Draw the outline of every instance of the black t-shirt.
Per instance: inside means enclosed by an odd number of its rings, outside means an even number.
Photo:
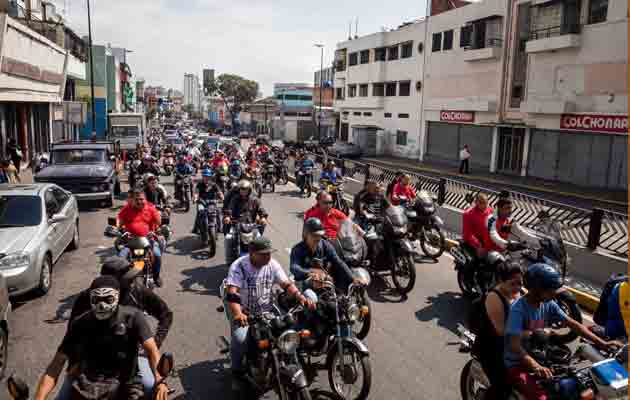
[[[80,367],[80,373],[84,374],[89,378],[93,377],[116,378],[122,383],[130,382],[137,373],[137,360],[139,346],[153,336],[148,322],[142,312],[133,307],[119,306],[116,314],[108,320],[102,321],[96,319],[94,314],[90,312],[78,318],[70,324],[58,351],[73,360],[78,360]]]
[[[196,189],[200,197],[205,200],[210,200],[218,198],[218,194],[220,190],[216,184],[212,182],[207,184],[201,181],[196,184]]]

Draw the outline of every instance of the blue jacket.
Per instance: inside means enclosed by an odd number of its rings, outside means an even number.
[[[306,158],[300,162],[298,168],[299,169],[305,168],[306,167],[315,168],[315,164],[312,159]]]
[[[327,170],[322,171],[320,178],[320,180],[324,179],[328,180],[333,183],[337,183],[337,180],[342,177],[341,176],[336,170],[337,169],[333,169],[333,171],[325,171]]]
[[[190,175],[194,174],[194,169],[188,164],[183,164],[177,163],[175,169],[176,173],[177,173],[181,175]]]
[[[296,281],[302,281],[307,279],[311,266],[312,259],[316,258],[321,259],[325,268],[328,264],[332,265],[332,269],[330,273],[337,287],[345,289],[349,286],[353,279],[352,272],[345,262],[339,257],[331,243],[326,240],[321,240],[314,253],[312,253],[304,241],[301,242],[294,246],[290,255],[290,272],[293,274]]]

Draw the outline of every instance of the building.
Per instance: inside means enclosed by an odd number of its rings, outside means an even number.
[[[336,50],[334,84],[335,91],[334,110],[340,116],[338,134],[340,140],[357,143],[366,154],[390,154],[417,159],[420,153],[422,89],[426,26],[425,20],[404,24],[394,30],[379,32],[339,43]]]
[[[204,94],[209,94],[209,88],[214,81],[215,77],[215,70],[213,69],[204,69],[203,72],[203,84]]]
[[[199,106],[200,100],[199,96],[200,94],[200,90],[199,79],[197,75],[193,74],[184,74],[184,87],[183,91],[184,99],[184,107],[191,106],[193,111],[199,111],[200,107]]]
[[[314,73],[313,102],[314,106],[328,107],[332,107],[334,99],[334,67],[330,67],[319,70]],[[320,82],[322,83],[321,91],[322,97],[320,104]]]
[[[275,99],[271,97],[260,99],[244,106],[243,110],[240,114],[242,126],[241,130],[248,130],[249,132],[262,133],[269,133],[271,125],[270,122],[275,115],[279,113],[279,107]]]
[[[274,117],[272,125],[272,134],[275,139],[281,139],[290,142],[300,142],[312,136],[316,135],[315,125],[313,121],[313,86],[303,83],[276,83],[274,86],[273,96],[277,103],[279,108],[276,116]]]

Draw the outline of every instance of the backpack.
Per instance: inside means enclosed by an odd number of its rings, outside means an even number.
[[[468,317],[467,323],[469,330],[477,336],[481,335],[486,333],[489,320],[485,306],[485,303],[488,293],[495,292],[499,297],[503,305],[505,311],[509,312],[509,303],[497,290],[493,289],[487,293],[479,297],[472,302]],[[505,317],[507,320],[507,312]]]
[[[593,320],[596,324],[601,326],[605,326],[608,319],[608,299],[612,294],[615,287],[620,283],[630,280],[630,277],[627,275],[619,274],[611,277],[605,284],[599,299],[599,304],[593,316]]]

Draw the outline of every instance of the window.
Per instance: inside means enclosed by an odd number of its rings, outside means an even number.
[[[373,83],[373,96],[380,97],[384,96],[384,83]]]
[[[412,57],[413,46],[413,42],[408,42],[401,45],[401,58],[408,58]]]
[[[608,0],[590,0],[589,9],[589,14],[588,23],[591,24],[605,22],[607,18]]]
[[[460,48],[465,48],[470,46],[471,44],[471,40],[473,31],[473,27],[472,25],[469,25],[461,27],[460,34]]]
[[[392,113],[384,113],[384,117],[386,118],[390,118],[392,117]]]
[[[401,96],[409,96],[410,94],[410,81],[404,81],[399,83],[399,91],[398,95]]]
[[[399,58],[398,55],[398,47],[397,45],[388,48],[388,60],[396,60]]]
[[[357,86],[355,85],[348,85],[348,97],[356,97],[356,92]]]
[[[396,144],[400,146],[406,146],[407,144],[407,136],[408,132],[399,130],[397,130],[396,139]]]
[[[69,196],[62,190],[58,188],[53,188],[52,190],[55,198],[57,202],[60,206],[60,210],[64,208],[69,199]]]
[[[376,48],[375,51],[375,61],[385,61],[386,59],[386,48]]]
[[[389,82],[385,84],[385,94],[387,97],[396,96],[396,82]]]
[[[442,50],[451,50],[453,47],[453,30],[448,30],[443,33],[443,46]]]
[[[44,199],[45,201],[46,211],[47,215],[49,218],[60,211],[60,208],[53,194],[52,189],[48,189],[45,193]]]
[[[361,116],[361,112],[354,112],[353,115],[356,116]]]
[[[358,61],[358,53],[356,52],[349,54],[349,66],[352,66],[357,65]]]
[[[349,115],[349,112],[347,111],[342,112],[343,115]]]
[[[344,96],[343,95],[343,88],[336,88],[336,99],[341,100],[343,100]]]
[[[363,64],[369,63],[369,60],[370,50],[364,50],[360,52],[360,63]]]
[[[398,113],[398,118],[400,118],[404,119],[409,118],[409,114],[405,113],[400,113],[399,115]]]
[[[432,51],[435,52],[441,51],[442,39],[442,34],[441,32],[439,33],[435,33],[433,34],[432,45]]]
[[[359,96],[362,97],[368,97],[368,84],[361,84],[359,87]]]
[[[370,112],[365,112],[364,111],[363,116],[372,116],[372,113]]]

